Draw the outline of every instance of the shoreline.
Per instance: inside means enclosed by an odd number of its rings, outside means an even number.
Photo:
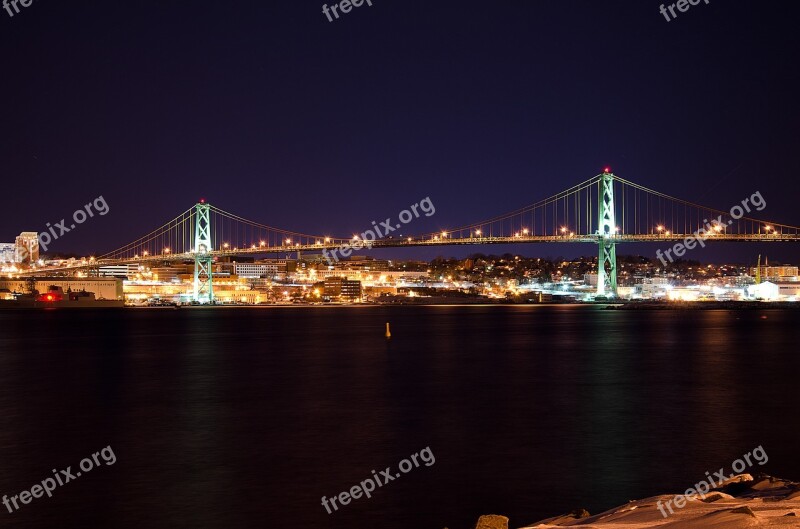
[[[570,513],[542,520],[522,526],[511,525],[520,529],[545,529],[578,526],[588,529],[648,529],[662,527],[672,529],[702,529],[711,528],[740,529],[755,527],[800,528],[800,483],[780,479],[764,474],[738,474],[725,481],[722,486],[712,489],[703,496],[687,499],[685,506],[665,516],[657,505],[673,499],[675,495],[662,495],[636,500],[595,515],[583,509],[578,509]],[[509,518],[497,515],[486,515],[479,519],[474,529],[509,529]]]

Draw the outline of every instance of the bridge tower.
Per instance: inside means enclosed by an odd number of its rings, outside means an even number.
[[[212,303],[214,300],[212,267],[213,259],[210,253],[213,248],[211,239],[210,218],[210,206],[202,199],[195,207],[195,229],[193,250],[194,256],[194,270],[193,301],[201,303]]]
[[[598,208],[598,238],[599,250],[597,296],[617,297],[617,276],[616,239],[618,231],[615,218],[614,191],[614,176],[609,169],[605,169],[598,182],[599,199]]]

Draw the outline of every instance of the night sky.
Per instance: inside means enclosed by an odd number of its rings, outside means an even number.
[[[271,225],[302,232],[341,235],[354,234],[428,196],[438,209],[433,217],[416,221],[407,230],[420,233],[464,224],[518,208],[590,178],[609,164],[616,174],[662,192],[725,210],[759,190],[767,201],[766,219],[799,226],[797,148],[800,141],[799,6],[796,2],[704,1],[669,23],[659,12],[660,1],[532,0],[375,0],[329,23],[318,0],[81,2],[35,0],[12,18],[0,10],[0,105],[2,197],[0,241],[9,242],[22,230],[40,231],[102,194],[112,211],[83,225],[51,246],[52,251],[87,253],[109,251],[144,234],[192,206],[201,197],[226,210]],[[758,253],[799,263],[800,246],[784,245],[718,245],[689,257],[754,262]],[[513,250],[531,256],[595,255],[592,245],[519,246]],[[426,258],[506,251],[499,247],[420,250],[379,254]],[[654,254],[656,247],[621,247],[620,253]]]

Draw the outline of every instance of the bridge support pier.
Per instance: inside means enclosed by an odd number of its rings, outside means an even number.
[[[213,259],[210,253],[213,247],[211,238],[210,221],[210,206],[203,201],[195,205],[195,230],[193,251],[194,255],[194,270],[193,301],[201,303],[213,303],[214,299],[213,284]]]
[[[618,231],[615,220],[614,191],[613,187],[614,179],[613,173],[605,172],[601,175],[598,185],[599,198],[598,209],[598,241],[599,247],[597,296],[617,297],[617,271],[616,248],[616,238]]]

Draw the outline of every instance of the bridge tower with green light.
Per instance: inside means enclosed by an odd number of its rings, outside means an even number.
[[[615,216],[614,193],[614,174],[606,167],[598,182],[598,232],[599,256],[598,263],[597,296],[617,297],[617,274],[616,241],[618,234]]]
[[[193,301],[204,304],[214,302],[213,279],[213,258],[210,252],[213,248],[211,236],[210,206],[202,199],[195,205],[195,228],[193,249],[194,259]]]

